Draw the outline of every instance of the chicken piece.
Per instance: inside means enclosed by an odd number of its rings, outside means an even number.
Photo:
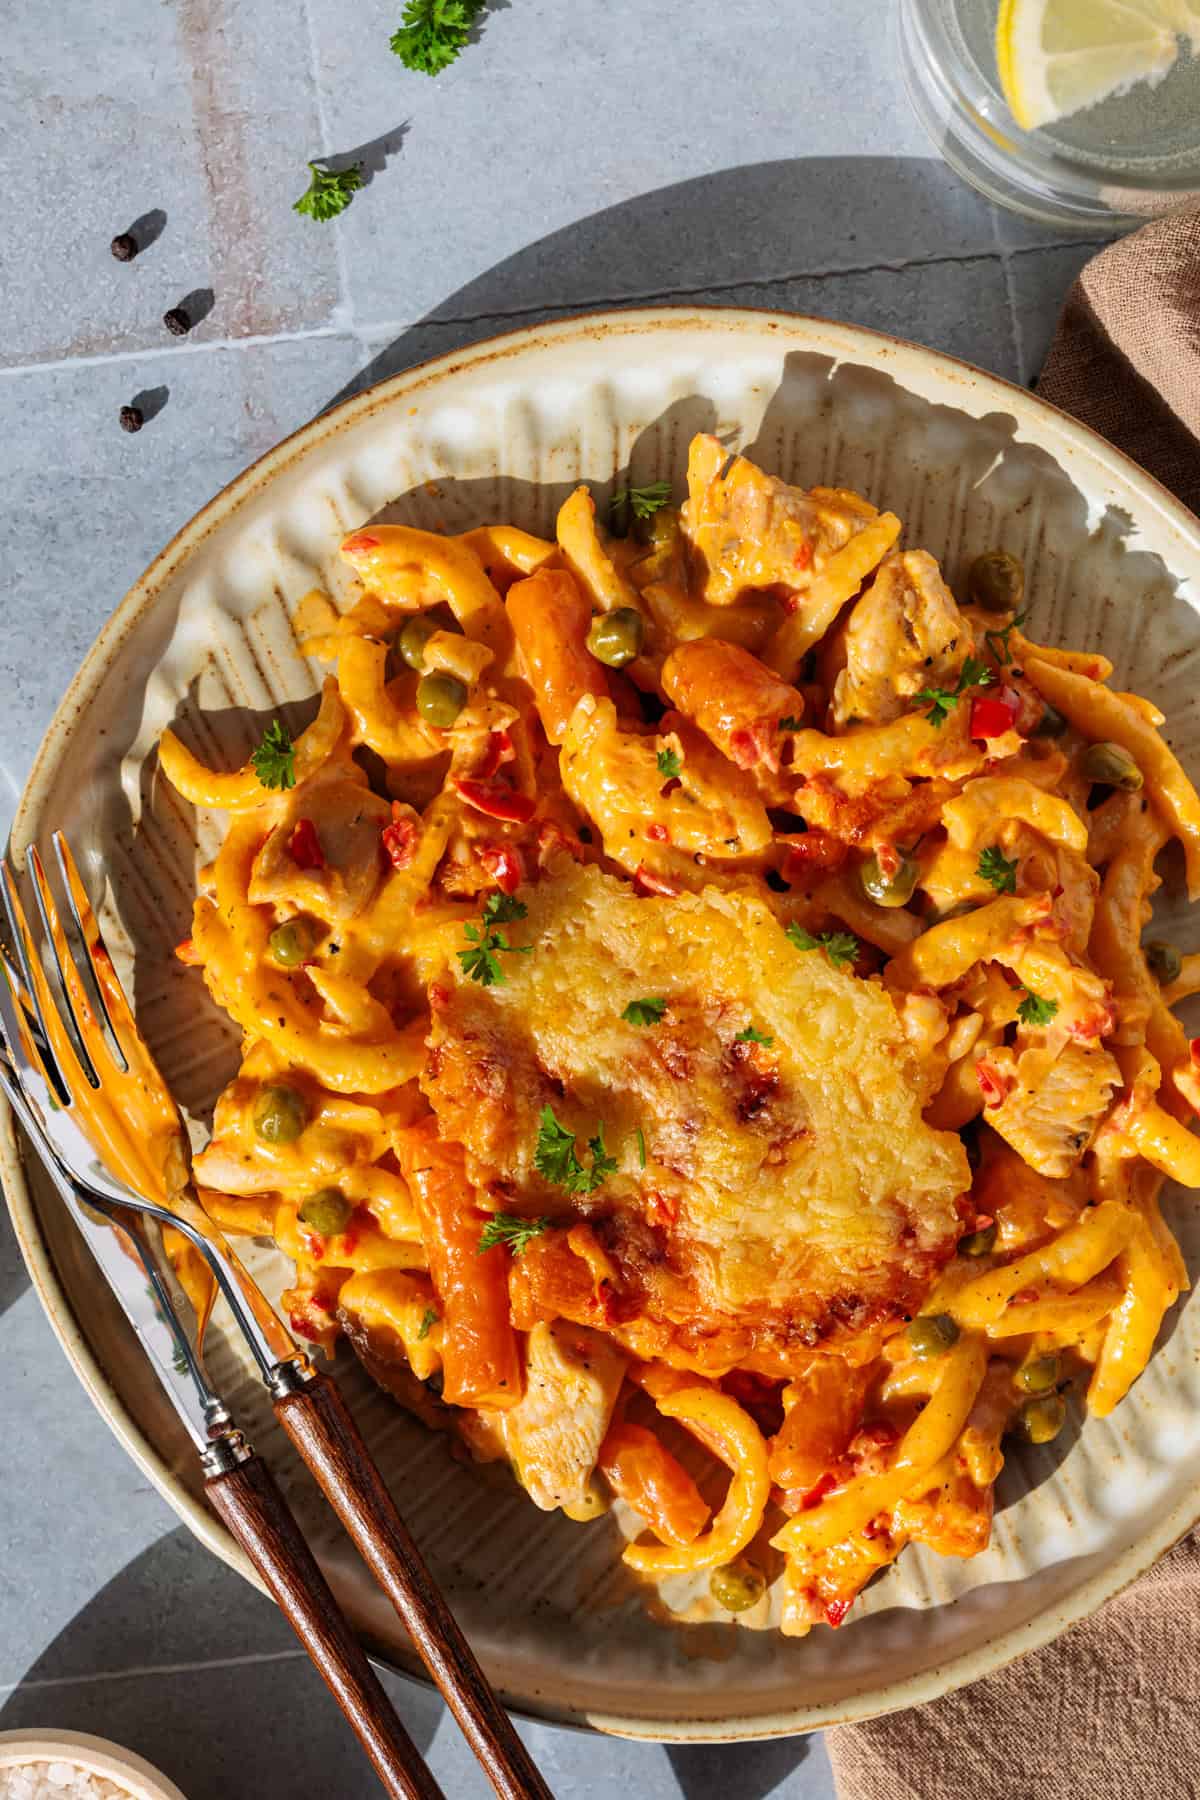
[[[716,438],[702,433],[691,441],[688,470],[689,497],[682,510],[683,525],[703,570],[702,596],[709,604],[731,606],[747,591],[779,587],[791,594],[802,594],[850,539],[879,517],[876,508],[858,496],[839,489],[815,488],[809,493],[766,474],[742,456],[729,454]]]
[[[280,905],[288,912],[303,911],[334,925],[360,914],[375,895],[383,876],[380,833],[392,817],[388,802],[371,792],[365,774],[349,756],[332,759],[318,775],[289,793],[287,807],[255,858],[247,895],[252,904]]]
[[[909,710],[917,693],[928,687],[953,688],[972,645],[972,635],[933,557],[924,551],[894,552],[884,559],[873,581],[853,607],[844,635],[846,664],[834,683],[832,703],[833,721],[840,726],[854,720],[885,724]]]
[[[593,1512],[597,1508],[589,1498],[589,1486],[628,1363],[607,1337],[589,1327],[558,1320],[535,1325],[527,1338],[524,1394],[516,1407],[486,1415],[500,1435],[519,1481],[540,1509]]]
[[[1122,1080],[1116,1061],[1100,1044],[1069,1042],[1047,1069],[1044,1051],[1029,1050],[1018,1058],[1011,1049],[997,1048],[976,1065],[985,1099],[985,1120],[1033,1169],[1054,1179],[1064,1179],[1079,1163]]]

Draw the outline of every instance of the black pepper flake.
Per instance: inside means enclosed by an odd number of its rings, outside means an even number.
[[[173,335],[181,337],[187,335],[192,326],[192,321],[187,311],[180,307],[175,307],[168,310],[163,316],[163,324]]]
[[[123,232],[113,238],[110,245],[111,253],[116,260],[127,263],[133,260],[138,253],[139,247],[136,240],[130,232]]]
[[[127,405],[120,408],[119,415],[119,422],[122,429],[129,433],[135,433],[141,430],[144,423],[144,416],[141,410],[135,406]]]

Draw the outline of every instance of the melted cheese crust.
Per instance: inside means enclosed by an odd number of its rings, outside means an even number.
[[[865,1328],[912,1309],[958,1237],[955,1202],[971,1183],[959,1138],[930,1128],[921,1118],[922,1082],[890,997],[878,982],[832,967],[822,951],[799,952],[763,903],[748,893],[708,891],[675,899],[644,899],[596,868],[567,863],[530,893],[528,917],[510,935],[533,953],[505,958],[506,983],[484,988],[466,979],[451,956],[433,985],[430,1053],[423,1084],[444,1135],[465,1145],[473,1178],[506,1210],[589,1221],[618,1270],[617,1291],[651,1316],[694,1327],[751,1326],[757,1339],[783,1348]],[[618,1168],[593,1195],[567,1196],[534,1168],[539,1116],[547,1104],[582,1148],[600,1124]],[[661,1023],[642,1028],[621,1018],[628,1003],[649,996],[668,1002]],[[769,1046],[736,1040],[749,1026],[772,1040]],[[646,1168],[640,1168],[638,1129],[645,1135]]]

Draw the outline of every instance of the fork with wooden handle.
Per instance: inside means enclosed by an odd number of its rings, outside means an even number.
[[[207,1262],[254,1356],[283,1426],[399,1617],[496,1791],[505,1800],[553,1800],[426,1566],[334,1381],[317,1372],[183,1181],[173,1187],[168,1200],[161,1171],[150,1167],[144,1140],[128,1121],[144,1112],[148,1094],[181,1133],[177,1112],[133,1017],[69,847],[60,832],[52,840],[76,942],[70,941],[40,856],[31,848],[27,861],[48,959],[43,967],[10,867],[4,864],[0,884],[22,985],[35,1018],[37,1063],[21,1071],[22,1084],[41,1083],[44,1126],[73,1176],[110,1203],[147,1212],[181,1232]]]

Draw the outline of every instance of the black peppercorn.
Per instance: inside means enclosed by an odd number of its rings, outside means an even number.
[[[120,408],[119,422],[123,430],[130,433],[134,433],[140,431],[144,423],[144,416],[141,410],[135,406],[127,405]]]
[[[174,336],[184,336],[190,331],[192,323],[191,319],[187,312],[181,307],[176,307],[167,311],[163,316],[163,323]]]
[[[128,232],[124,232],[112,238],[110,247],[113,257],[122,262],[130,262],[137,256],[139,247],[133,235]]]

